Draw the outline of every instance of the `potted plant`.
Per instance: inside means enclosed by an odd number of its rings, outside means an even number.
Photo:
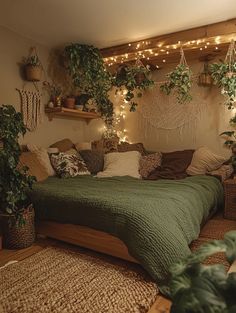
[[[110,123],[113,118],[113,105],[109,98],[109,92],[112,86],[112,79],[111,75],[107,70],[100,52],[99,49],[89,45],[77,44],[72,44],[64,48],[66,62],[65,63],[71,77],[73,81],[74,87],[78,89],[80,93],[88,96],[88,98],[92,98],[97,104],[99,110],[106,123]]]
[[[181,48],[180,52],[181,58],[180,57],[180,62],[173,71],[167,74],[167,82],[166,82],[160,86],[161,91],[168,95],[171,94],[172,91],[176,92],[178,102],[181,103],[187,102],[192,100],[192,95],[191,97],[190,91],[192,84],[192,73],[187,63],[185,58],[183,49]]]
[[[118,69],[113,79],[113,85],[117,88],[116,92],[124,89],[126,92],[124,96],[124,100],[130,105],[130,111],[135,111],[136,109],[137,103],[132,100],[137,96],[138,98],[142,97],[142,91],[146,90],[154,85],[154,81],[150,77],[151,72],[148,66],[145,67],[139,60],[133,65],[121,65]]]
[[[214,63],[210,65],[210,69],[212,78],[213,78],[214,84],[221,88],[221,92],[226,98],[226,104],[230,110],[234,108],[234,104],[236,100],[236,62],[235,47],[235,43],[236,42],[232,41],[229,47],[226,57],[224,61],[220,60],[220,63]]]
[[[39,81],[41,80],[42,70],[42,65],[36,52],[35,48],[32,48],[31,50],[31,54],[25,59],[24,60],[25,72],[26,80],[31,81],[35,81],[33,82]]]
[[[64,101],[64,106],[70,109],[74,109],[75,107],[75,100],[76,102],[75,96],[71,95],[70,95],[66,97]]]
[[[61,100],[62,88],[59,86],[54,84],[47,81],[45,81],[43,82],[43,86],[47,91],[48,93],[50,98],[50,102],[48,103],[53,103],[53,105],[54,107],[61,106]]]
[[[27,167],[19,167],[20,148],[18,141],[19,136],[26,134],[26,128],[23,123],[22,114],[16,112],[13,106],[9,105],[3,105],[0,109],[0,136],[2,144],[2,149],[0,149],[0,214],[3,230],[4,243],[7,248],[23,248],[29,246],[33,243],[35,238],[34,219],[34,210],[27,196],[27,192],[28,188],[31,188],[35,178],[27,174]]]
[[[170,271],[171,275],[170,290],[169,296],[170,296],[172,300],[171,313],[231,313],[236,312],[236,273],[227,274],[224,266],[220,264],[212,265],[203,265],[201,264],[205,259],[218,252],[225,253],[227,261],[231,264],[236,260],[236,231],[232,231],[227,233],[226,233],[223,240],[215,240],[202,245],[197,251],[186,258],[172,265]]]

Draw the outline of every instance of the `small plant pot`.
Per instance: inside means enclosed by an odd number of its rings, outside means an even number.
[[[76,111],[77,110],[83,111],[84,106],[80,104],[76,104],[75,107]]]
[[[66,108],[73,109],[75,108],[75,98],[71,97],[69,97],[65,99],[65,103],[64,104]]]
[[[41,80],[42,70],[41,66],[38,66],[26,65],[25,68],[26,79],[29,81],[39,81]]]
[[[32,205],[29,206],[29,207],[24,210],[23,215],[24,222],[23,226],[18,224],[20,223],[14,222],[14,217],[10,216],[5,216],[2,218],[3,234],[3,246],[8,249],[20,249],[28,247],[32,245],[35,240],[35,236],[34,213],[34,209]]]
[[[202,73],[199,75],[198,84],[201,86],[211,86],[213,82],[211,75],[207,73]]]

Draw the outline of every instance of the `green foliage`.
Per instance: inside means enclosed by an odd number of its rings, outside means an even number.
[[[165,94],[169,95],[172,91],[173,89],[177,94],[177,99],[179,103],[183,103],[192,100],[192,97],[190,93],[190,89],[192,85],[192,80],[191,78],[192,74],[188,66],[183,64],[179,64],[175,69],[175,70],[167,74],[168,81],[162,85],[161,84],[160,88]]]
[[[40,66],[41,64],[41,63],[37,55],[32,55],[30,56],[24,60],[25,65],[36,66]]]
[[[22,114],[16,112],[13,106],[9,105],[3,105],[0,109],[0,140],[4,146],[0,150],[0,213],[2,214],[13,215],[17,220],[20,218],[25,207],[28,203],[27,195],[26,193],[28,188],[31,188],[35,178],[27,174],[27,166],[19,170],[18,166],[20,153],[20,147],[18,143],[19,136],[26,134],[26,128],[23,123]]]
[[[171,274],[170,293],[173,303],[171,309],[171,313],[231,313],[236,312],[236,273],[227,274],[223,265],[202,265],[200,263],[213,254],[220,252],[224,252],[229,263],[232,264],[236,258],[236,231],[232,231],[225,234],[224,240],[215,240],[202,246],[194,253],[190,255],[185,259],[178,262],[172,265],[170,270]]]
[[[222,89],[222,94],[223,94],[227,97],[227,101],[226,105],[228,106],[228,109],[232,109],[234,107],[234,103],[236,98],[236,62],[231,65],[221,61],[221,63],[214,63],[210,65],[211,76],[212,76],[215,85]]]
[[[132,65],[123,65],[118,70],[116,74],[113,78],[113,84],[116,88],[117,86],[117,91],[122,89],[123,88],[128,91],[125,95],[125,100],[129,103],[130,107],[130,111],[135,111],[136,109],[137,103],[133,101],[133,98],[137,95],[138,98],[142,97],[142,91],[146,90],[154,85],[154,81],[150,78],[150,72],[149,68],[141,65],[142,66]],[[137,79],[139,75],[140,79]]]
[[[112,120],[113,114],[113,105],[109,98],[108,93],[112,86],[112,78],[111,74],[107,71],[102,57],[100,53],[99,49],[92,46],[79,44],[71,44],[65,48],[65,54],[67,62],[67,68],[73,80],[74,86],[78,88],[82,94],[87,94],[88,96],[96,101],[98,108],[102,115],[108,123]]]

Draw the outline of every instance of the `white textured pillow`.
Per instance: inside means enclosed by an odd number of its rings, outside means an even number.
[[[27,147],[30,152],[34,152],[36,155],[38,159],[41,164],[45,169],[48,175],[51,176],[55,176],[56,174],[56,173],[51,164],[50,159],[48,154],[47,149],[43,148],[40,148],[33,144],[27,144]]]
[[[130,176],[136,178],[140,178],[139,169],[139,163],[141,156],[141,154],[137,151],[130,151],[128,152],[117,152],[109,153],[104,155],[104,171],[97,174],[97,177],[103,177],[124,176]]]
[[[211,150],[206,147],[201,147],[195,151],[193,155],[193,157],[191,163],[187,169],[187,174],[192,176],[197,175],[203,175],[207,173],[215,170],[219,168],[227,159],[227,158],[214,154]]]

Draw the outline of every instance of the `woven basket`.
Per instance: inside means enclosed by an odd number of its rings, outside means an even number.
[[[38,66],[26,65],[25,69],[26,79],[29,81],[40,81],[41,79],[42,70],[41,66]]]
[[[233,179],[225,181],[224,185],[225,195],[225,201],[224,216],[225,218],[230,219],[236,220],[236,180]]]
[[[9,218],[11,217],[5,218],[4,217],[3,224],[3,244],[5,248],[12,249],[19,249],[28,247],[32,245],[32,244],[35,240],[35,235],[34,214],[34,210],[31,204],[28,208],[26,208],[23,214],[23,219],[24,217],[25,224],[21,226],[17,225],[17,223],[9,223]]]

